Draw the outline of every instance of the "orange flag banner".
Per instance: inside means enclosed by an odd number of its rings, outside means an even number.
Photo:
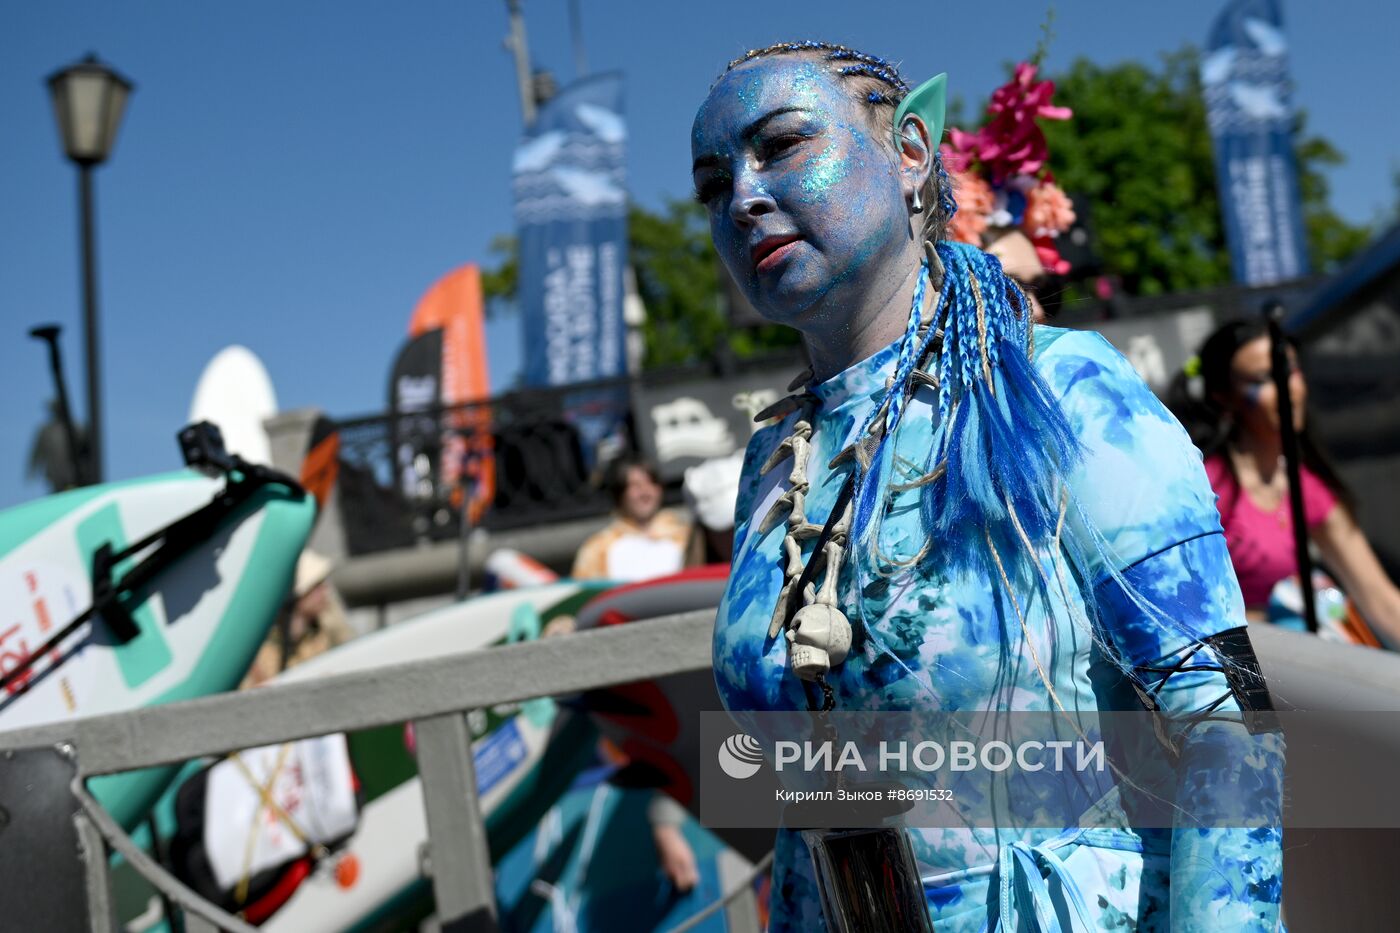
[[[444,421],[449,434],[444,445],[442,469],[443,480],[458,487],[453,500],[469,497],[469,516],[474,525],[482,518],[494,495],[495,472],[490,409],[486,402],[489,396],[489,374],[484,325],[484,298],[479,267],[468,263],[440,278],[421,298],[410,319],[409,334],[411,338],[439,328],[443,333],[441,400],[444,406],[457,406]]]

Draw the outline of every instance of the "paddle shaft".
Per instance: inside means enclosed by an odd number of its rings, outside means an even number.
[[[1292,369],[1287,356],[1287,344],[1281,326],[1283,306],[1275,301],[1267,311],[1272,376],[1276,391],[1283,453],[1287,475],[1295,554],[1305,623],[1309,632],[1316,633],[1319,627],[1312,576],[1312,565],[1302,491],[1300,451],[1298,433],[1295,429],[1293,404],[1289,385]]]

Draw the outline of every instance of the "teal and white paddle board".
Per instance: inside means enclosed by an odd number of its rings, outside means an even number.
[[[207,538],[157,575],[145,591],[127,602],[140,634],[119,645],[101,620],[84,623],[0,700],[0,731],[155,705],[229,690],[239,683],[291,586],[293,571],[314,519],[315,501],[274,485],[258,489]],[[208,504],[225,483],[190,470],[68,491],[0,512],[0,603],[7,611],[0,624],[0,671],[9,671],[92,604],[92,555],[105,543],[118,551]],[[90,782],[94,792],[123,825],[131,829],[149,810],[175,771],[164,768],[103,777]],[[140,553],[114,569],[117,580],[141,559]]]

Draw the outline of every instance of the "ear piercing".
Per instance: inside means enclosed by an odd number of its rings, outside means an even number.
[[[922,188],[920,187],[914,190],[911,207],[914,214],[922,213],[924,206],[922,200]]]

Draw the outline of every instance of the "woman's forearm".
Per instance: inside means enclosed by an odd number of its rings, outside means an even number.
[[[1400,649],[1400,592],[1391,581],[1360,528],[1345,508],[1337,507],[1315,531],[1314,536],[1328,566],[1338,578],[1347,594],[1355,603],[1362,616],[1384,643],[1393,650]]]
[[[1283,740],[1280,732],[1250,733],[1241,722],[1210,722],[1192,730],[1182,749],[1171,865],[1171,930],[1175,933],[1194,933],[1224,929],[1268,933],[1277,929],[1282,890],[1282,802]]]
[[[1385,645],[1393,650],[1400,650],[1400,593],[1392,586],[1380,592],[1357,591],[1354,598],[1358,609],[1363,617]]]

